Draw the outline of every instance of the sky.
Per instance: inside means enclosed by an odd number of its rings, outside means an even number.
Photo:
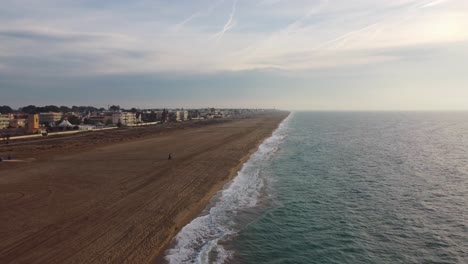
[[[302,110],[468,110],[468,0],[196,0],[113,0],[3,0],[0,10],[0,105],[19,107],[29,105],[81,105],[104,106],[116,104],[126,107],[148,108],[171,107],[226,107],[269,108]]]

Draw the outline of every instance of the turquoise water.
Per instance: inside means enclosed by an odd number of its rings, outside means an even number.
[[[244,167],[231,185],[218,195],[204,213],[183,229],[176,239],[175,245],[166,255],[170,263],[468,263],[468,113],[352,113],[298,112],[291,115]]]

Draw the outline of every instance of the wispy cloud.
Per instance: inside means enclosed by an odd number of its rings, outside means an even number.
[[[194,20],[197,18],[204,17],[202,16],[207,16],[213,12],[216,8],[224,2],[224,0],[216,0],[207,8],[203,8],[203,9],[192,14],[188,17],[182,21],[176,24],[174,27],[175,30],[178,31],[185,26],[185,25]]]
[[[360,33],[364,32],[368,32],[370,30],[375,30],[374,32],[379,30],[379,24],[381,23],[372,23],[374,24],[367,25],[357,29],[347,32],[342,35],[318,45],[315,49],[323,49],[336,48],[341,47],[341,48],[345,47],[346,43],[347,42],[351,40],[355,36]],[[373,34],[368,34],[368,36],[373,36]]]
[[[144,1],[136,3],[124,3],[104,9],[101,4],[58,5],[53,0],[44,0],[41,5],[34,4],[22,9],[20,5],[6,5],[5,14],[19,14],[0,17],[0,55],[10,57],[24,55],[49,61],[54,57],[63,58],[63,54],[68,54],[61,69],[66,70],[66,62],[78,61],[67,58],[82,56],[100,58],[96,60],[88,60],[87,66],[80,70],[73,66],[73,72],[91,73],[152,72],[216,72],[274,68],[285,70],[329,68],[353,64],[374,63],[383,59],[379,52],[383,49],[401,49],[423,45],[468,41],[468,3],[463,0],[404,0],[386,1],[364,0],[357,1],[339,0],[308,0],[286,1],[282,0],[244,1],[206,0],[186,3],[161,1]],[[12,68],[26,72],[29,66],[25,63]],[[12,59],[7,63],[0,59],[0,63],[11,67]],[[54,16],[50,16],[50,8],[55,8]],[[226,34],[236,28],[235,34]],[[44,52],[34,54],[38,48]],[[181,21],[176,18],[187,16]],[[21,57],[20,61],[24,62],[26,57]]]
[[[442,4],[448,1],[449,0],[434,0],[436,1],[432,1],[427,3],[423,3],[420,7],[421,8],[425,8],[434,7],[438,5]]]
[[[234,0],[231,12],[227,21],[224,25],[222,30],[219,32],[213,35],[213,38],[219,41],[221,40],[226,32],[232,29],[236,25],[236,21],[234,19],[235,14],[238,0]]]
[[[7,37],[14,38],[35,40],[64,41],[86,41],[101,40],[118,39],[122,40],[128,37],[121,34],[99,33],[92,33],[60,30],[52,28],[40,27],[34,27],[28,26],[30,27],[8,28],[0,28],[0,37]]]

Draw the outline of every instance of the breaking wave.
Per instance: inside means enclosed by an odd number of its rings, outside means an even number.
[[[224,263],[234,253],[222,246],[222,242],[232,239],[240,230],[239,223],[236,223],[236,217],[240,211],[256,207],[268,180],[268,176],[263,173],[268,166],[271,159],[285,137],[287,130],[287,125],[291,116],[284,120],[270,138],[266,139],[259,147],[258,149],[244,165],[232,182],[216,195],[212,202],[211,207],[207,208],[203,214],[184,227],[174,239],[174,246],[166,251],[165,259],[170,263]]]

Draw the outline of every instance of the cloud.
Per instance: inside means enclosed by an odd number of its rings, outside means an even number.
[[[376,56],[374,52],[383,49],[393,49],[397,50],[412,47],[422,46],[430,44],[447,44],[468,40],[468,33],[462,29],[461,25],[468,26],[468,20],[461,10],[456,11],[449,9],[422,11],[414,1],[402,1],[388,5],[380,4],[373,6],[365,1],[360,1],[363,6],[369,5],[368,10],[359,8],[359,4],[349,3],[339,6],[331,4],[310,15],[306,15],[290,24],[285,28],[271,34],[263,40],[259,41],[240,51],[234,55],[236,62],[236,69],[247,69],[267,67],[272,67],[291,70],[308,68],[313,69],[344,66],[352,64],[373,63],[381,61],[398,59],[398,57]],[[295,58],[295,54],[301,54],[305,58],[299,62]]]
[[[174,27],[174,31],[178,31],[187,24],[197,18],[204,17],[202,16],[207,16],[213,12],[216,8],[217,7],[225,1],[223,0],[216,0],[218,1],[214,1],[208,8],[205,8],[200,11],[194,13],[185,19],[181,22],[177,23]]]
[[[119,39],[121,40],[127,37],[122,35],[103,33],[92,33],[67,31],[63,31],[51,28],[37,27],[23,27],[15,29],[10,29],[0,28],[0,37],[4,37],[24,39],[34,40],[41,41],[91,41],[109,39]]]
[[[227,21],[224,25],[222,30],[219,32],[213,35],[213,39],[214,38],[218,41],[220,41],[223,37],[225,33],[233,28],[236,24],[235,20],[234,19],[235,14],[238,0],[234,0],[232,7],[232,10]]]
[[[410,0],[380,1],[370,0],[348,1],[305,0],[289,1],[271,0],[242,2],[242,8],[237,0],[231,2],[220,0],[179,2],[175,1],[142,1],[116,4],[83,2],[74,4],[44,0],[41,5],[32,3],[26,9],[17,4],[6,5],[4,13],[11,15],[0,17],[0,63],[4,65],[0,71],[41,72],[41,67],[32,66],[40,60],[46,70],[48,65],[59,73],[68,74],[106,74],[166,72],[185,73],[236,71],[274,68],[288,71],[337,67],[400,59],[400,56],[385,56],[377,53],[382,49],[401,49],[432,44],[448,44],[468,40],[468,32],[464,29],[468,27],[468,6],[464,0],[443,1],[439,0]],[[28,65],[28,59],[35,63]]]
[[[434,7],[438,5],[442,4],[448,1],[449,0],[437,0],[433,1],[430,2],[426,3],[425,3],[420,6],[420,8],[425,8]]]

